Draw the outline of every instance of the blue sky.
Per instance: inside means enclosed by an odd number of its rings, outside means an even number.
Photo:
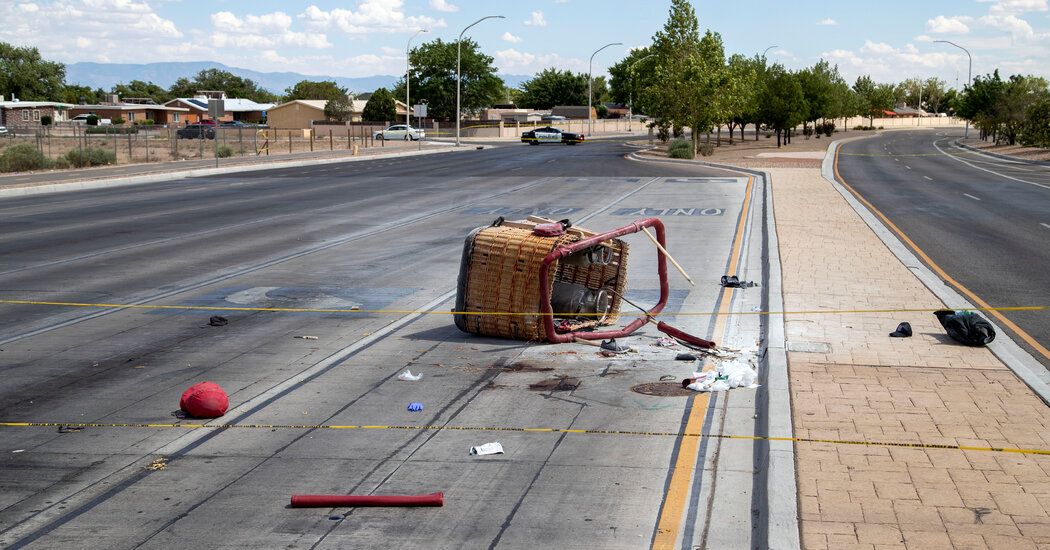
[[[591,53],[612,41],[624,44],[604,49],[593,58],[596,76],[621,59],[631,48],[646,46],[668,18],[670,1],[532,0],[528,2],[465,0],[366,0],[297,2],[222,0],[0,0],[0,12],[8,14],[0,25],[0,41],[37,47],[46,58],[72,63],[79,61],[138,63],[165,61],[212,61],[265,72],[289,71],[351,77],[404,74],[406,43],[420,27],[429,31],[414,38],[413,45],[437,38],[453,42],[465,26],[488,14],[506,17],[484,21],[467,31],[495,61],[500,73],[532,75],[547,67],[586,73]],[[1046,0],[925,0],[869,2],[809,0],[702,1],[692,2],[702,28],[721,33],[727,52],[754,55],[773,45],[766,57],[793,69],[810,66],[822,58],[834,63],[850,83],[865,73],[880,82],[897,82],[914,77],[939,77],[951,87],[966,83],[967,56],[961,49],[932,41],[949,40],[971,51],[974,77],[999,69],[1001,74],[1030,74],[1050,78],[1050,13]]]

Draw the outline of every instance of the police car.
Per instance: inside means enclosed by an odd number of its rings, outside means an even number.
[[[533,145],[537,145],[541,143],[564,143],[570,145],[575,145],[584,141],[584,136],[581,134],[566,132],[554,127],[547,126],[528,131],[522,133],[521,142]]]

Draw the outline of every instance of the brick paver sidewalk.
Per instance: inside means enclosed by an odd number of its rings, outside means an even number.
[[[795,437],[859,441],[908,442],[1006,448],[1050,449],[1050,409],[987,349],[955,345],[946,335],[932,313],[868,313],[794,314],[785,316],[788,342],[828,344],[828,353],[789,352],[789,364]],[[795,444],[803,548],[858,549],[1006,548],[1016,550],[1050,546],[1050,456],[1000,452],[812,443]],[[898,308],[940,308],[944,305],[904,267],[815,168],[780,168],[771,170],[786,311],[863,310]],[[915,333],[912,338],[889,338],[900,321],[910,321]]]

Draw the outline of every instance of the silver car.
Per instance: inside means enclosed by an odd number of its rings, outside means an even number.
[[[418,129],[408,125],[401,124],[391,126],[387,129],[374,132],[373,138],[377,140],[396,140],[413,141],[425,138],[425,133],[423,129]]]

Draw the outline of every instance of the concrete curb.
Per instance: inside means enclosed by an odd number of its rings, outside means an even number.
[[[927,267],[864,205],[847,189],[835,180],[834,167],[835,152],[842,143],[864,138],[852,138],[835,141],[830,145],[822,167],[822,175],[842,196],[898,259],[938,298],[943,301],[948,309],[959,310],[976,308],[973,304],[937,276]],[[997,332],[997,339],[987,346],[995,355],[1045,402],[1050,404],[1050,372],[1030,354],[1022,348],[997,325],[993,324]],[[992,319],[985,316],[991,324]]]
[[[197,177],[244,172],[350,162],[357,162],[380,159],[451,153],[476,149],[472,145],[470,148],[433,150],[429,151],[410,151],[360,156],[347,156],[332,158],[318,158],[298,160],[263,162],[256,164],[241,164],[215,168],[202,168],[161,172],[148,174],[124,176],[36,185],[0,188],[0,197],[20,196],[88,189],[95,189],[164,181],[169,181]]]
[[[757,547],[784,549],[797,549],[801,547],[797,489],[793,441],[767,441],[765,488],[765,512],[767,519],[764,539]],[[766,348],[761,361],[765,386],[765,401],[760,404],[764,409],[767,437],[793,438],[790,385],[785,338],[784,315],[779,313],[767,315],[762,335]],[[768,172],[692,160],[642,158],[631,152],[626,158],[642,162],[667,162],[707,166],[752,175],[761,179],[765,213],[763,224],[766,279],[762,286],[767,311],[783,312],[782,274],[773,205],[772,178]]]
[[[985,151],[962,143],[957,139],[952,142],[954,146],[970,151],[1004,160],[1011,161],[1021,164],[1040,166],[1050,166],[1050,162],[1037,160],[1023,159],[1003,154]]]

